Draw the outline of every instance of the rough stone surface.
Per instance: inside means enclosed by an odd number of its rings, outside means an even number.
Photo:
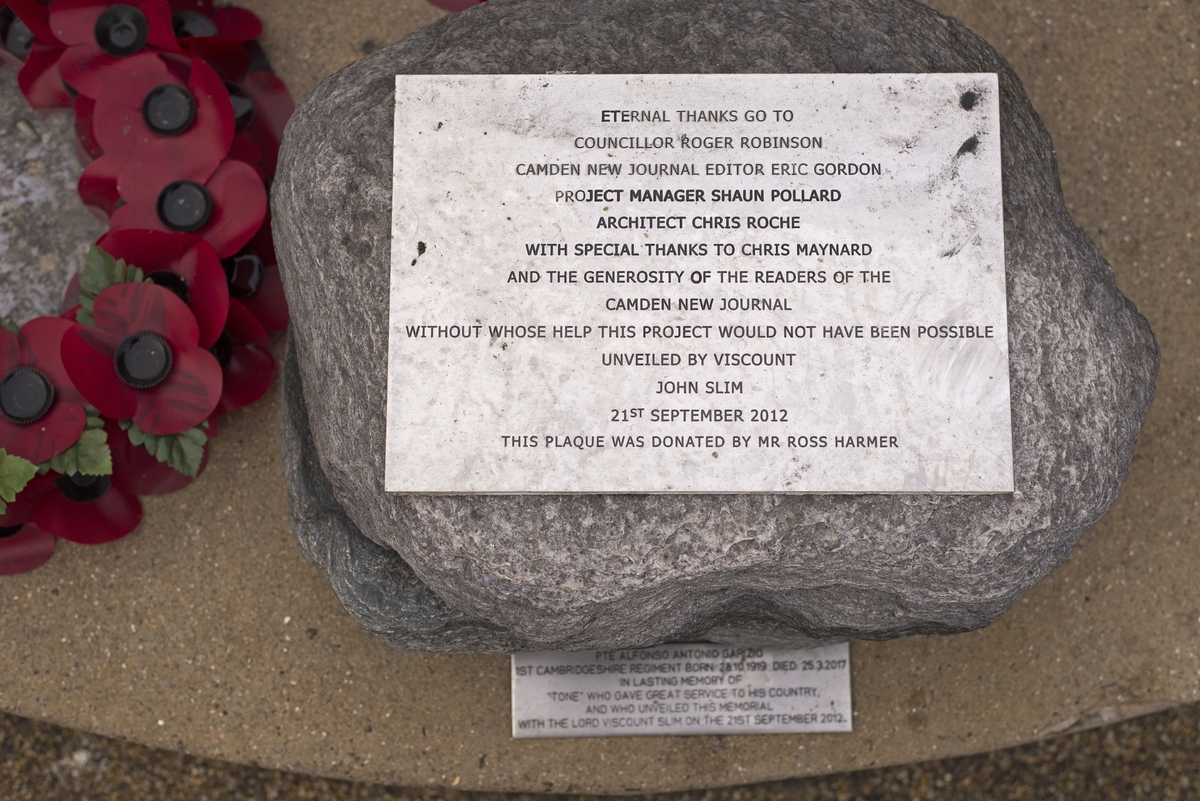
[[[882,638],[966,630],[986,625],[1068,556],[1074,543],[1111,505],[1128,470],[1131,451],[1153,393],[1159,351],[1147,324],[1116,287],[1110,267],[1065,210],[1050,141],[1013,72],[994,50],[959,24],[917,3],[901,1],[627,0],[568,6],[545,0],[496,0],[451,16],[336,74],[319,86],[290,123],[273,196],[276,241],[293,315],[293,336],[315,449],[334,496],[363,535],[396,551],[424,583],[453,609],[508,629],[530,647],[575,649],[625,647],[703,636],[709,630],[793,630],[800,638]],[[558,72],[998,72],[1000,79],[1016,493],[990,496],[402,496],[383,493],[393,76],[398,73]]]
[[[320,465],[309,429],[308,415],[297,368],[295,348],[290,345],[284,363],[284,398],[281,410],[281,442],[289,490],[289,515],[304,556],[328,574],[336,597],[361,625],[386,643],[406,651],[508,651],[520,649],[522,642],[500,627],[468,617],[452,609],[424,585],[395,551],[379,545],[364,536],[339,504]]]
[[[90,245],[103,233],[106,227],[83,207],[75,188],[82,169],[74,152],[73,115],[65,111],[42,115],[30,107],[17,87],[16,74],[0,69],[0,314],[20,324],[35,316],[58,313],[65,287],[73,273],[79,268]]]

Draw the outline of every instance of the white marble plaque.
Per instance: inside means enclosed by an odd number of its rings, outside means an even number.
[[[998,93],[995,74],[837,75],[609,75],[397,76],[395,130],[386,489],[411,493],[897,492],[984,493],[1013,491]]]
[[[512,655],[512,733],[514,738],[541,738],[610,736],[850,732],[852,726],[849,644],[843,643],[804,649],[745,648],[696,643],[663,645],[644,649],[610,651],[520,653]]]

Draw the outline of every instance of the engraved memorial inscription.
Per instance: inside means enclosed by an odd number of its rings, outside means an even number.
[[[881,74],[869,75],[398,75],[396,97],[386,486],[389,491],[430,493],[851,492],[1010,493],[1013,479],[997,81],[994,74]]]

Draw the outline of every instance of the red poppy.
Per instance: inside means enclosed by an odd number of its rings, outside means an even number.
[[[117,489],[111,477],[105,476],[60,475],[52,473],[34,480],[42,483],[43,493],[33,507],[33,521],[37,527],[56,536],[79,544],[94,545],[110,542],[125,536],[136,528],[142,517],[142,508],[136,496]]]
[[[43,565],[53,556],[56,545],[56,537],[31,523],[24,523],[9,527],[0,527],[0,575],[14,575],[31,571]]]
[[[92,97],[98,97],[109,78],[108,69],[125,58],[147,51],[182,52],[173,32],[170,8],[165,0],[130,0],[122,4],[113,4],[105,0],[57,0],[50,6],[49,21],[52,34],[69,47],[60,60],[60,69],[65,80],[76,92]]]
[[[83,432],[86,421],[83,399],[70,380],[61,359],[60,346],[64,335],[74,324],[59,317],[40,317],[27,322],[15,336],[6,330],[0,329],[0,417],[0,448],[37,464],[43,463],[72,446]]]
[[[269,214],[260,229],[243,250],[236,255],[223,261],[231,297],[239,301],[255,316],[268,332],[282,331],[288,326],[289,312],[273,245]]]
[[[129,229],[106,234],[96,243],[100,248],[114,257],[140,268],[149,279],[172,291],[182,299],[193,313],[199,328],[199,347],[210,348],[222,333],[229,308],[229,296],[224,269],[213,247],[194,235]]]
[[[223,335],[210,350],[221,365],[223,372],[223,385],[221,398],[216,408],[217,414],[223,414],[256,402],[268,391],[274,378],[275,363],[270,351],[270,340],[267,332],[251,312],[235,300],[230,302],[228,319]]]
[[[177,471],[164,462],[160,462],[145,447],[132,444],[127,433],[114,421],[106,419],[105,426],[113,461],[112,481],[115,488],[130,495],[161,495],[177,491],[189,485],[195,479]],[[208,450],[206,446],[197,474],[202,474],[208,462]]]
[[[107,69],[106,85],[96,98],[91,131],[106,160],[113,162],[106,170],[117,173],[120,186],[170,174],[175,180],[206,181],[226,157],[234,132],[233,106],[221,78],[202,60],[146,52],[124,59]]]
[[[199,327],[185,304],[173,292],[151,283],[121,283],[102,291],[94,301],[92,313],[96,328],[78,324],[64,335],[61,354],[68,374],[85,399],[105,416],[119,420],[130,418],[143,431],[157,435],[177,434],[200,423],[213,412],[220,397],[222,385],[220,364],[209,352],[199,347]]]
[[[226,258],[238,252],[259,229],[267,210],[267,196],[263,181],[253,167],[237,160],[225,160],[205,182],[191,181],[168,174],[157,179],[123,182],[119,186],[120,195],[125,204],[113,210],[109,223],[110,231],[137,229],[194,233],[211,244],[221,258]],[[89,165],[86,174],[104,159]]]

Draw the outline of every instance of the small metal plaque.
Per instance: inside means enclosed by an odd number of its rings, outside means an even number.
[[[832,75],[475,75],[397,76],[386,483],[389,491],[420,493],[1011,492],[1013,483],[998,92],[995,74]]]
[[[519,653],[512,656],[512,733],[514,738],[548,738],[610,736],[851,732],[852,724],[849,644],[843,643],[804,649],[745,648],[696,643],[660,645],[652,648],[615,651]]]

